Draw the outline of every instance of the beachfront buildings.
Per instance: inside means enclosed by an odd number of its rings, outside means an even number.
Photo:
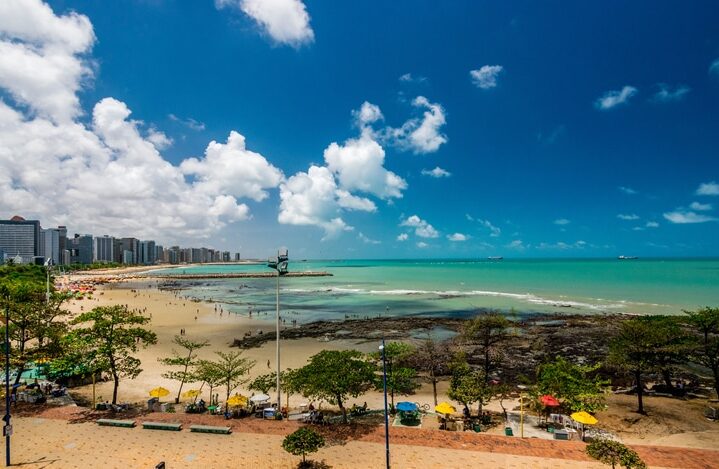
[[[105,235],[101,237],[93,237],[93,262],[108,263],[113,262],[113,247],[115,239],[116,238]]]
[[[94,236],[90,234],[75,234],[72,238],[67,238],[67,226],[60,226],[53,228],[43,229],[38,220],[26,220],[18,215],[8,220],[0,220],[0,265],[10,259],[19,263],[43,263],[48,259],[54,265],[109,263],[152,265],[158,263],[169,263],[173,264],[190,263],[229,262],[233,259],[232,253],[203,247],[199,248],[182,248],[176,245],[166,249],[152,240],[143,240],[133,237]],[[234,260],[239,261],[239,253],[235,253]]]
[[[41,229],[39,220],[26,220],[19,216],[15,216],[8,220],[0,220],[0,252],[3,262],[7,259],[11,258],[15,260],[19,260],[23,263],[32,263],[36,257],[40,256],[40,235]]]

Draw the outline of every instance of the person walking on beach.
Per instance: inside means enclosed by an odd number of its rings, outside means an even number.
[[[270,365],[270,361],[268,358],[267,365],[268,369],[272,367]]]

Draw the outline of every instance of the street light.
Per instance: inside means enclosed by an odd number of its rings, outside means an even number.
[[[5,377],[5,399],[6,411],[3,419],[5,423],[3,427],[3,434],[6,439],[6,466],[10,466],[11,455],[10,450],[10,437],[12,434],[12,430],[10,408],[11,399],[10,392],[10,353],[9,330],[9,294],[5,290],[3,294],[5,302]]]
[[[281,397],[280,374],[280,314],[279,291],[279,279],[281,275],[285,275],[288,271],[288,252],[286,249],[282,254],[279,250],[276,260],[268,259],[268,267],[275,269],[277,273],[276,302],[276,350],[277,372],[276,378],[277,400],[277,412],[281,413]]]
[[[386,460],[386,468],[389,469],[390,467],[390,460],[389,437],[389,421],[387,399],[387,381],[386,366],[385,345],[385,341],[382,337],[382,344],[378,347],[381,352],[383,365],[383,381],[384,403],[385,432]]]

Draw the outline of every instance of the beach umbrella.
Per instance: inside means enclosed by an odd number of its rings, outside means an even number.
[[[450,414],[456,412],[456,408],[450,404],[446,402],[442,402],[434,408],[437,413],[444,414]]]
[[[185,398],[195,398],[201,395],[201,391],[192,389],[182,393],[182,397]]]
[[[544,395],[539,398],[540,403],[544,405],[544,406],[551,407],[559,406],[560,402],[554,396],[548,395]]]
[[[264,394],[257,394],[251,397],[250,396],[250,401],[254,403],[261,403],[269,400],[271,396]]]
[[[246,406],[248,401],[246,397],[242,395],[238,394],[234,394],[236,395],[231,396],[227,401],[228,406],[234,407],[245,406]]]
[[[417,410],[418,408],[417,404],[410,402],[405,401],[397,403],[396,408],[398,411],[405,412],[413,412]]]
[[[575,421],[583,424],[592,425],[596,424],[598,421],[596,418],[584,411],[572,413],[570,417]]]
[[[148,392],[151,397],[161,398],[170,394],[170,391],[162,387],[157,387]]]

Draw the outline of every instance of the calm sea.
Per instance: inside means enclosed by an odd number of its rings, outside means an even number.
[[[719,306],[719,259],[647,259],[627,260],[605,259],[506,259],[501,261],[479,260],[364,260],[290,262],[290,271],[328,271],[334,276],[309,278],[280,278],[281,308],[285,317],[303,322],[319,319],[339,319],[346,316],[411,315],[468,315],[480,309],[515,310],[520,313],[547,312],[595,314],[609,312],[648,314],[680,314],[683,309],[695,309],[702,306]],[[187,295],[220,303],[225,310],[240,314],[274,311],[276,282],[274,278],[255,279],[183,280]],[[215,273],[271,270],[263,265],[205,265],[170,269],[175,273]]]

